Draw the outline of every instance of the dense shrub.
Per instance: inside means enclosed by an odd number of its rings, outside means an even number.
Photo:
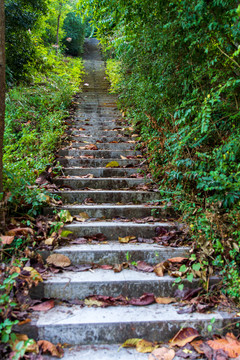
[[[121,93],[122,107],[128,108],[128,113],[139,130],[142,141],[147,151],[150,169],[159,183],[163,200],[170,201],[177,209],[182,211],[184,218],[191,226],[193,235],[199,245],[206,244],[210,262],[217,257],[220,268],[231,267],[231,279],[238,279],[240,235],[239,230],[240,174],[240,113],[239,109],[240,99],[240,55],[239,40],[240,32],[237,0],[201,0],[141,1],[110,0],[102,1],[101,5],[95,0],[81,0],[82,5],[89,12],[92,8],[93,21],[98,31],[98,35],[107,53],[112,53],[121,64],[122,70]],[[233,296],[239,295],[239,280],[231,290]]]
[[[83,51],[83,47],[84,37],[85,27],[79,14],[72,12],[73,13],[68,13],[64,21],[63,28],[65,32],[65,37],[63,41],[63,43],[65,46],[66,53],[73,56],[79,56]]]
[[[8,211],[27,211],[32,215],[36,215],[38,209],[47,199],[46,195],[38,187],[34,185],[37,174],[44,170],[47,165],[51,165],[54,159],[54,152],[57,146],[60,142],[65,128],[63,119],[68,113],[68,106],[70,105],[73,94],[79,91],[79,86],[83,70],[83,66],[80,59],[65,59],[58,56],[48,54],[45,66],[42,68],[41,73],[35,72],[31,85],[21,85],[13,87],[7,94],[6,109],[6,126],[4,138],[4,189],[8,194]]]

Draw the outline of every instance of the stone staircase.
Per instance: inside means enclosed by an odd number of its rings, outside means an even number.
[[[155,264],[172,257],[187,256],[189,248],[185,247],[174,248],[142,243],[130,244],[120,244],[117,237],[133,236],[147,238],[155,236],[156,226],[171,229],[178,228],[178,224],[166,221],[170,213],[163,207],[154,204],[159,198],[159,192],[136,188],[149,180],[130,177],[141,169],[143,161],[142,157],[130,158],[141,154],[135,151],[134,137],[117,109],[115,96],[108,93],[108,83],[105,77],[104,63],[98,50],[96,41],[92,39],[87,42],[87,53],[85,57],[86,74],[84,88],[74,123],[69,131],[72,142],[59,152],[59,160],[64,165],[63,172],[64,176],[57,179],[56,184],[70,188],[61,191],[64,206],[73,216],[85,211],[93,220],[89,222],[74,222],[64,227],[73,232],[79,237],[102,233],[107,237],[107,244],[83,244],[66,246],[53,251],[68,256],[73,265],[90,263],[109,264],[123,263],[127,257],[131,261],[143,260],[151,264]],[[205,331],[212,318],[216,319],[214,324],[215,328],[222,327],[230,316],[217,310],[209,314],[192,313],[179,315],[177,306],[156,304],[145,306],[120,306],[103,308],[85,307],[63,303],[44,313],[33,314],[32,324],[25,329],[34,338],[45,339],[54,343],[71,344],[71,349],[66,351],[64,358],[70,360],[105,359],[148,359],[148,354],[139,354],[130,349],[122,349],[118,352],[118,345],[130,338],[143,338],[153,341],[167,341],[174,336],[181,326],[190,326]],[[93,294],[112,296],[124,295],[130,298],[139,297],[147,292],[166,297],[173,296],[175,289],[174,280],[171,276],[158,277],[153,273],[145,273],[126,269],[116,274],[111,270],[96,269],[88,272],[77,272],[65,271],[52,276],[35,290],[34,296],[64,300],[82,299]],[[137,223],[133,221],[125,222],[115,218],[143,218],[155,214],[164,221]],[[111,168],[104,167],[111,161],[117,161],[121,167]],[[99,150],[82,150],[88,144],[95,144]],[[196,280],[189,284],[184,279],[184,284],[190,287],[198,286]],[[82,178],[90,173],[94,177]]]

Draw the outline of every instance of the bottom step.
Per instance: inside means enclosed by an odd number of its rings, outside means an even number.
[[[64,354],[63,360],[149,360],[149,354],[139,353],[135,349],[125,348],[119,348],[119,345],[89,345],[85,346],[78,346],[67,349],[65,349]],[[49,356],[44,356],[43,359],[46,360],[53,360],[57,358]],[[182,360],[182,358],[175,356],[173,360]],[[198,360],[202,360],[199,357]]]
[[[203,336],[208,333],[207,328],[214,317],[213,329],[214,333],[223,328],[228,324],[232,322],[236,322],[240,318],[236,318],[234,313],[224,312],[216,310],[209,313],[178,314],[179,306],[154,304],[147,306],[121,306],[102,308],[71,306],[70,307],[61,305],[54,308],[44,313],[33,315],[31,323],[20,326],[22,332],[32,337],[42,339],[46,339],[53,343],[67,343],[71,345],[107,344],[122,343],[127,339],[132,338],[142,338],[159,342],[167,342],[178,332],[181,327],[191,327],[196,328]]]

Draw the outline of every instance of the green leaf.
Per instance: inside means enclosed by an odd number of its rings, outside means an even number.
[[[199,263],[194,264],[192,265],[192,269],[195,271],[199,271],[201,267],[201,264]]]

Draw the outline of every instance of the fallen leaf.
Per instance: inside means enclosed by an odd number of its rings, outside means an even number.
[[[58,214],[61,220],[67,223],[70,222],[74,221],[73,220],[73,217],[72,217],[70,212],[67,210],[60,210],[62,211]]]
[[[163,262],[158,264],[154,267],[154,271],[157,276],[162,277],[164,276],[165,268],[166,270],[166,264],[167,266],[166,262]]]
[[[106,270],[112,270],[113,268],[113,266],[111,265],[106,265],[108,264],[104,265],[100,265],[99,268]]]
[[[106,166],[106,168],[117,167],[119,167],[119,163],[116,161],[113,161],[109,162]]]
[[[37,270],[31,267],[25,267],[22,269],[30,273],[30,277],[34,282],[36,286],[38,282],[43,282],[42,276],[41,276]]]
[[[53,299],[45,301],[40,304],[32,306],[31,309],[35,311],[47,311],[51,309],[55,306],[54,300]]]
[[[51,237],[47,239],[44,241],[45,244],[50,246],[54,244],[52,243],[57,239],[53,237]]]
[[[124,159],[128,159],[124,156],[120,155],[121,159],[126,160]]]
[[[15,228],[10,230],[5,234],[9,236],[15,236],[22,235],[26,236],[30,234],[33,235],[34,235],[34,231],[30,228]]]
[[[6,236],[0,235],[0,241],[1,241],[3,245],[10,245],[13,241],[15,237],[16,236]]]
[[[152,342],[142,339],[143,340],[139,340],[136,345],[136,350],[141,353],[149,353],[153,351],[155,347],[155,346]]]
[[[175,257],[173,258],[168,259],[169,262],[174,263],[181,263],[189,259],[182,257]]]
[[[113,267],[114,272],[117,273],[122,271],[123,267],[123,265],[121,264],[115,264]]]
[[[145,293],[139,298],[131,298],[133,299],[129,300],[129,304],[136,306],[144,306],[149,305],[153,303],[155,303],[155,298],[153,293]]]
[[[179,331],[169,342],[171,346],[177,346],[182,347],[194,340],[196,337],[200,336],[200,335],[197,330],[193,329],[195,328],[188,327],[187,328],[183,328],[179,330]]]
[[[70,260],[67,256],[60,254],[51,254],[46,260],[46,261],[49,265],[53,265],[60,268],[64,268],[69,266],[71,265],[71,261]]]
[[[155,299],[156,303],[161,304],[168,304],[177,302],[176,298],[166,297],[156,297]]]
[[[102,301],[100,301],[96,299],[93,297],[94,298],[88,297],[90,298],[86,298],[84,301],[84,303],[86,306],[93,307],[91,306],[98,307],[102,307],[104,306],[104,302]]]
[[[204,351],[202,350],[203,340],[195,340],[190,343],[196,351],[200,354],[204,354]]]
[[[137,238],[134,236],[127,236],[125,237],[118,237],[119,242],[122,243],[127,243],[131,240],[133,240]]]
[[[152,354],[150,354],[148,360],[172,360],[175,356],[175,351],[173,349],[165,348],[167,347],[163,347],[153,350]]]
[[[132,338],[127,340],[121,345],[120,349],[122,347],[128,347],[133,348],[131,347],[136,347],[137,343],[141,340],[143,339],[137,338]]]
[[[137,270],[145,272],[152,272],[154,271],[154,267],[150,265],[149,265],[144,261],[138,261],[136,266],[134,266],[138,269]]]
[[[212,340],[207,341],[207,344],[214,350],[222,350],[226,352],[230,358],[235,358],[239,356],[240,356],[240,343],[235,337],[233,334],[227,334],[225,338],[218,339]]]
[[[62,358],[64,354],[64,352],[60,344],[56,345],[56,346],[50,342],[45,340],[39,340],[38,343],[39,348],[41,348],[42,352],[45,353],[50,353],[50,355],[60,358]]]

